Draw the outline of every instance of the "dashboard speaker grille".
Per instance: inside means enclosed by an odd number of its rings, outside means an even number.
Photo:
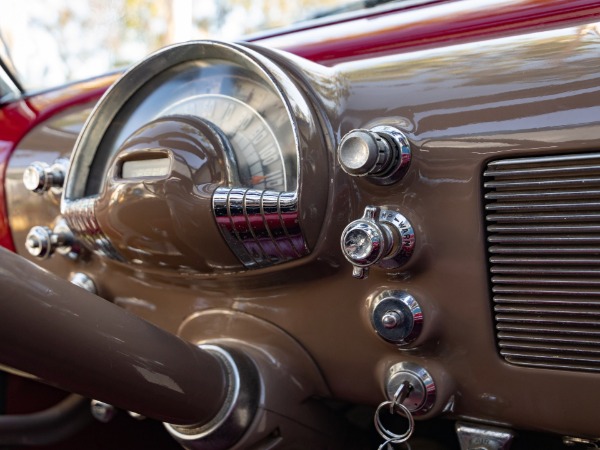
[[[494,306],[495,322],[499,352],[505,360],[513,364],[565,370],[600,371],[600,152],[574,155],[499,160],[489,163],[484,174],[485,205],[488,236],[489,267]]]

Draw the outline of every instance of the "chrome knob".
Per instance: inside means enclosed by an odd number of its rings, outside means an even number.
[[[58,190],[62,188],[65,179],[66,169],[66,159],[60,158],[52,165],[42,162],[35,162],[29,165],[25,170],[23,174],[23,181],[25,188],[33,192],[41,194],[51,189]]]
[[[424,318],[424,314],[419,304],[414,297],[405,292],[394,290],[385,290],[371,300],[371,322],[374,329],[378,336],[387,341],[400,346],[410,346],[420,335],[423,328]]]
[[[370,265],[378,264],[385,268],[396,268],[404,264],[413,253],[415,241],[414,233],[412,227],[406,218],[397,212],[383,209],[373,206],[367,206],[361,218],[350,223],[342,232],[341,247],[345,258],[353,264],[353,277],[361,279],[367,277]]]
[[[34,256],[44,259],[48,258],[53,252],[52,243],[52,231],[50,228],[43,226],[34,226],[29,232],[26,238],[25,245],[29,253]]]
[[[43,259],[47,259],[56,251],[62,254],[69,254],[73,249],[74,237],[71,231],[63,220],[59,220],[53,230],[45,226],[36,226],[31,229],[26,237],[25,244],[26,248],[31,255]]]
[[[369,129],[358,129],[350,131],[342,138],[338,150],[338,159],[343,170],[351,175],[360,177],[367,176],[373,181],[383,184],[388,184],[396,181],[404,175],[410,163],[411,155],[408,140],[399,130],[388,126],[380,126]]]
[[[81,272],[77,272],[72,275],[69,281],[73,284],[84,289],[89,292],[96,295],[98,293],[96,285],[91,277]]]
[[[117,412],[116,408],[112,405],[98,400],[91,400],[90,407],[91,413],[94,418],[100,422],[105,423],[109,422],[113,419]]]

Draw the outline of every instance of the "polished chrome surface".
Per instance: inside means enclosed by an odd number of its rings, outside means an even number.
[[[59,219],[53,229],[45,226],[35,226],[29,232],[26,238],[25,245],[30,254],[41,259],[48,259],[55,251],[64,255],[71,255],[75,257],[77,253],[74,236],[67,224],[63,219]]]
[[[341,245],[343,254],[346,259],[353,264],[353,277],[361,279],[367,277],[370,266],[380,261],[383,257],[387,256],[393,245],[393,238],[390,231],[379,224],[378,219],[381,211],[379,207],[367,206],[364,211],[362,218],[352,222],[343,230],[341,238]]]
[[[44,259],[49,257],[53,253],[52,242],[52,231],[49,227],[41,226],[34,226],[29,232],[26,238],[25,244],[26,248],[31,255],[37,257]]]
[[[400,346],[405,346],[410,344],[417,339],[422,330],[424,319],[422,309],[414,298],[405,292],[394,290],[387,290],[377,295],[371,302],[371,323],[376,333],[385,340]]]
[[[393,329],[403,324],[404,320],[404,316],[401,311],[397,310],[389,310],[385,312],[380,321],[384,328],[389,329]]]
[[[116,408],[112,405],[98,400],[91,400],[90,407],[91,413],[94,418],[100,422],[104,423],[108,423],[113,419],[117,412]]]
[[[298,223],[298,199],[295,192],[260,191],[253,189],[220,187],[215,190],[212,198],[213,210],[216,221],[223,236],[234,253],[247,268],[255,268],[264,267],[292,260],[307,255],[309,251]]]
[[[97,295],[97,288],[95,283],[91,277],[86,274],[81,272],[77,272],[72,275],[69,280],[71,283],[82,288],[91,293]]]
[[[402,362],[394,365],[388,370],[385,382],[385,391],[389,400],[393,399],[396,392],[403,383],[407,382],[412,388],[402,404],[410,410],[413,415],[422,415],[429,411],[435,403],[437,390],[434,381],[428,371],[420,365],[410,362]]]
[[[367,277],[370,266],[377,264],[386,269],[398,268],[407,262],[414,250],[415,242],[415,235],[412,227],[406,218],[397,212],[383,209],[373,206],[367,206],[364,211],[363,216],[347,225],[343,231],[340,242],[344,257],[353,264],[353,277],[361,279]]]
[[[56,193],[61,193],[68,165],[68,160],[64,158],[58,158],[52,165],[42,162],[33,162],[26,168],[23,174],[23,183],[26,188],[35,193],[41,194],[50,190]]]
[[[224,366],[227,378],[228,391],[223,405],[214,418],[205,424],[186,426],[181,426],[165,423],[166,429],[187,448],[196,449],[225,450],[234,445],[243,435],[254,419],[262,392],[258,374],[255,364],[244,354],[237,350],[209,344],[203,344],[198,346],[216,356]]]
[[[348,132],[341,140],[338,149],[338,160],[343,170],[350,175],[362,177],[367,176],[378,184],[389,184],[399,180],[407,172],[411,158],[411,153],[407,139],[402,132],[391,126],[378,126],[371,129],[358,129]]]
[[[391,148],[387,141],[369,130],[358,129],[351,131],[344,136],[341,141],[338,150],[338,158],[341,166],[344,171],[351,175],[357,176],[376,175],[386,170],[391,158]]]
[[[511,446],[514,433],[510,430],[500,428],[457,422],[456,427],[456,431],[459,441],[461,450],[509,450]]]
[[[484,173],[485,181],[484,185],[488,226],[488,247],[499,353],[509,362],[521,365],[558,369],[600,371],[598,315],[600,304],[600,257],[597,256],[600,250],[600,153],[583,154],[502,160],[491,162]]]
[[[64,218],[73,232],[82,243],[85,243],[88,248],[100,255],[104,256],[117,260],[123,260],[105,235],[97,221],[95,213],[96,198],[92,197],[73,201],[63,200],[61,206],[67,213]]]

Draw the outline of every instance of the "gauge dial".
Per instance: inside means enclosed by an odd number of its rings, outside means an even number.
[[[228,139],[235,153],[239,179],[241,185],[258,189],[265,189],[283,191],[288,187],[284,157],[276,136],[263,116],[249,105],[233,97],[219,94],[201,94],[184,99],[166,108],[158,116],[164,116],[177,114],[197,116],[218,125]]]
[[[109,162],[125,140],[144,124],[161,117],[173,115],[189,115],[209,121],[222,131],[229,141],[235,158],[231,165],[239,171],[232,178],[240,181],[242,187],[280,191],[292,190],[296,187],[297,175],[297,156],[293,130],[286,107],[277,93],[257,74],[229,62],[208,60],[183,63],[171,68],[144,85],[121,110],[106,134],[95,157],[87,184],[86,193],[91,196],[99,193],[102,181],[106,176]]]
[[[127,72],[106,94],[93,111],[77,143],[63,192],[61,212],[74,232],[92,251],[116,260],[159,270],[178,270],[197,274],[223,273],[262,268],[308,256],[318,238],[327,200],[328,151],[321,127],[326,118],[316,119],[317,107],[311,103],[294,67],[279,64],[277,55],[263,55],[264,50],[211,41],[200,41],[176,45],[156,53]]]

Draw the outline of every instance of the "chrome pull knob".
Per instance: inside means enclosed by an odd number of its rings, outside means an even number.
[[[23,174],[23,181],[25,188],[35,193],[41,194],[51,189],[60,190],[64,183],[67,165],[66,159],[60,158],[51,165],[43,162],[35,162],[29,165],[25,170]]]
[[[390,184],[401,178],[406,172],[410,163],[411,155],[409,144],[404,134],[395,128],[387,126],[379,126],[369,129],[358,129],[350,131],[342,138],[338,150],[338,159],[343,170],[350,175],[359,177],[368,176],[371,180],[380,184]]]
[[[385,268],[396,268],[406,263],[414,251],[415,239],[412,227],[406,218],[397,212],[383,209],[373,206],[367,206],[361,218],[352,222],[343,230],[341,240],[341,247],[345,258],[353,264],[353,277],[361,279],[367,277],[370,265],[378,264]]]
[[[47,259],[56,251],[62,254],[69,254],[73,249],[74,241],[74,237],[71,231],[63,220],[60,220],[53,229],[45,226],[34,226],[29,232],[26,238],[25,244],[26,248],[31,255],[43,259]]]

